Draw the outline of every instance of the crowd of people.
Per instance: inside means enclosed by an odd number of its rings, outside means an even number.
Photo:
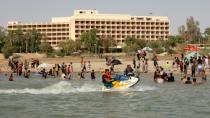
[[[159,66],[158,67],[157,59],[153,60],[154,62],[154,66],[156,69],[154,73],[154,81],[158,81],[156,80],[161,79],[166,82],[166,81],[171,82],[175,81],[172,70],[173,71],[179,70],[181,75],[182,75],[181,79],[182,83],[187,84],[191,83],[196,84],[194,83],[201,83],[205,81],[206,81],[207,75],[206,77],[206,72],[209,68],[209,56],[205,56],[201,57],[202,56],[194,57],[190,57],[189,59],[182,54],[181,53],[181,58],[177,57],[175,57],[171,65],[168,61],[164,66],[165,67]],[[199,82],[197,80],[197,78],[201,78],[201,81]],[[189,82],[190,81],[192,82]]]
[[[174,75],[173,77],[173,73],[168,70],[167,71],[167,67],[164,71],[164,68],[160,66],[158,66],[157,65],[156,70],[154,73],[154,81],[157,82],[158,82],[158,79],[161,79],[165,82],[174,82],[175,80]],[[168,65],[169,65],[168,61],[167,64]]]
[[[159,61],[156,55],[154,55],[152,59],[155,70],[154,73],[154,81],[157,82],[161,79],[165,82],[174,82],[175,78],[173,72],[177,72],[181,74],[181,79],[182,83],[188,84],[191,83],[199,83],[203,82],[207,80],[206,71],[209,70],[210,56],[204,56],[192,57],[188,58],[183,54],[182,53],[180,57],[174,57],[174,59],[172,63],[170,62],[166,62],[164,66],[159,66],[158,61]],[[8,66],[12,72],[12,73],[8,75],[8,80],[10,81],[14,81],[13,76],[14,72],[17,76],[22,76],[25,78],[29,79],[31,74],[31,73],[30,69],[38,67],[40,63],[38,59],[31,59],[31,61],[26,60],[22,61],[10,57],[8,60]],[[60,78],[66,80],[71,80],[73,76],[74,71],[73,64],[72,62],[69,63],[55,64],[49,70],[45,68],[44,68],[38,73],[45,79],[54,77],[55,78]],[[148,55],[145,53],[139,54],[137,53],[136,57],[133,58],[132,63],[126,66],[124,71],[124,75],[129,76],[133,76],[137,78],[140,78],[140,73],[146,73],[149,71],[148,68],[149,67],[148,60],[146,57]],[[81,80],[86,78],[86,77],[87,72],[93,81],[97,78],[95,72],[96,71],[92,68],[91,61],[85,61],[84,58],[81,58],[81,71],[77,73],[77,80]],[[109,74],[105,76],[109,78],[111,77],[113,72],[114,72],[114,66],[118,64],[115,63],[116,59],[115,57],[111,57],[111,58],[106,57],[106,65],[110,67],[109,69],[102,72],[102,78],[105,73]],[[111,79],[107,79],[107,82],[108,84]],[[102,79],[104,83],[106,79]],[[120,61],[119,64],[121,63]]]
[[[37,59],[32,59],[30,64],[29,61],[25,59],[24,61],[23,61],[18,58],[14,58],[11,56],[10,58],[9,56],[8,63],[9,71],[11,71],[11,72],[8,78],[9,81],[14,81],[13,77],[13,73],[16,73],[16,75],[21,77],[22,76],[27,79],[29,79],[31,71],[30,70],[30,68],[31,68],[35,68],[39,66],[39,60]],[[29,65],[30,67],[29,69]]]

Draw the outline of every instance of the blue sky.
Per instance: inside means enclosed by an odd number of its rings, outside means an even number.
[[[170,30],[171,34],[177,34],[177,28],[181,25],[185,24],[186,20],[189,16],[193,16],[197,20],[200,22],[200,27],[203,32],[206,27],[210,27],[210,0],[1,0],[0,9],[0,26],[6,27],[8,21],[18,20],[24,22],[49,22],[53,16],[71,16],[74,9],[96,9],[103,13],[124,13],[134,15],[149,15],[150,12],[157,16],[168,16],[170,20]]]

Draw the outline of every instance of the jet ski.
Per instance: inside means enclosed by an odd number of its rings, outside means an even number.
[[[120,75],[116,75],[113,79],[114,81],[112,83],[112,87],[106,87],[105,85],[102,87],[102,91],[106,91],[115,90],[125,89],[135,86],[140,80],[140,79],[133,76]]]

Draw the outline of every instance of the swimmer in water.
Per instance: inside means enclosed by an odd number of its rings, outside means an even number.
[[[196,78],[193,78],[193,83],[191,84],[195,85],[199,85],[203,83],[204,82],[198,82]]]
[[[10,81],[14,81],[13,78],[13,74],[11,73],[9,78],[7,79]]]
[[[187,77],[187,81],[185,81],[185,84],[192,84],[192,80],[191,82],[190,77]]]

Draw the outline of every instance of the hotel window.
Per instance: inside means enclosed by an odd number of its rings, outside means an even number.
[[[146,18],[146,20],[150,21],[151,20],[153,19],[151,18]]]
[[[112,25],[112,29],[115,29],[117,27],[113,26]]]
[[[147,22],[146,25],[150,25],[150,22]]]

